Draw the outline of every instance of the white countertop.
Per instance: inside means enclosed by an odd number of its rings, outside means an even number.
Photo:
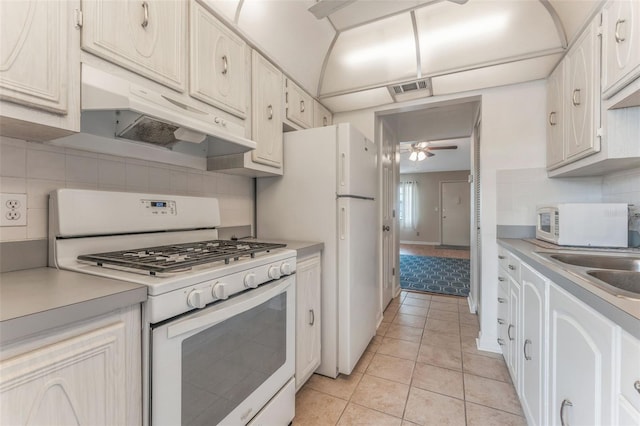
[[[594,284],[594,279],[587,279],[577,273],[578,267],[566,264],[560,265],[536,253],[543,252],[551,252],[555,251],[562,252],[569,250],[583,251],[583,248],[570,248],[537,244],[523,239],[498,239],[497,243],[515,254],[523,261],[555,283],[581,300],[603,315],[611,320],[636,337],[640,339],[640,300],[632,300],[619,297],[608,292]],[[638,255],[635,250],[609,250],[587,249],[590,254],[609,254]]]
[[[100,277],[43,267],[0,274],[0,343],[7,343],[49,329],[67,325],[107,313],[128,306],[146,301],[147,291],[146,286]]]

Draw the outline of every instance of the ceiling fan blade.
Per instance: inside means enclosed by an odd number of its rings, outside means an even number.
[[[432,146],[428,147],[428,150],[445,150],[456,149],[459,147],[456,145],[453,145],[449,146]]]
[[[322,19],[356,1],[357,0],[320,0],[308,9],[317,19]]]
[[[427,151],[426,153],[427,157],[431,157],[435,156],[435,154],[431,152]]]

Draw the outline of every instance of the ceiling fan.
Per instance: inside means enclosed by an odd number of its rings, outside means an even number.
[[[432,143],[427,141],[408,144],[400,144],[400,152],[410,152],[409,160],[414,161],[421,161],[429,157],[433,157],[436,153],[430,152],[436,150],[447,150],[456,149],[459,147],[456,145],[432,145]]]

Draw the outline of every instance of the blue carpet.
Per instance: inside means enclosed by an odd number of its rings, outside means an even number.
[[[400,284],[403,289],[426,291],[449,295],[464,296],[468,296],[470,288],[470,261],[467,259],[462,259],[431,257],[407,255],[400,255]]]

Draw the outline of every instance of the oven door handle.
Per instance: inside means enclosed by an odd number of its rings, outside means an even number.
[[[212,310],[207,310],[191,315],[185,319],[167,327],[167,338],[169,339],[195,331],[205,327],[210,327],[241,313],[249,310],[265,302],[283,292],[295,282],[294,274],[264,287],[249,291],[230,300],[224,302]]]

